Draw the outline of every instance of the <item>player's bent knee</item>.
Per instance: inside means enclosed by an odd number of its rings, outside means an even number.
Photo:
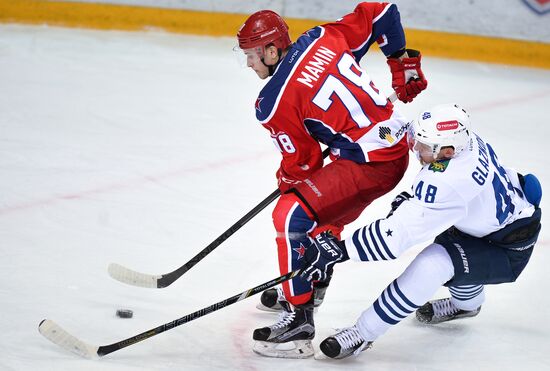
[[[445,248],[441,245],[436,243],[432,243],[423,250],[414,260],[411,265],[415,264],[418,270],[429,272],[442,284],[450,280],[454,274],[454,266],[451,258]]]
[[[313,228],[315,222],[313,217],[309,215],[306,209],[296,195],[292,193],[286,193],[288,194],[283,194],[277,203],[272,213],[273,222],[276,230],[278,233],[299,232],[306,232]]]

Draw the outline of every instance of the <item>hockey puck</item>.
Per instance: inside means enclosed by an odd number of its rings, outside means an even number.
[[[122,318],[132,318],[133,316],[133,311],[128,309],[118,309],[116,312],[117,317]]]

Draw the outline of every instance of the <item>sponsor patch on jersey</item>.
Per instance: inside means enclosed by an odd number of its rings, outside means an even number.
[[[388,141],[391,145],[395,140],[391,134],[391,130],[389,127],[381,126],[379,129],[379,137],[384,140],[384,139]]]
[[[442,160],[438,161],[431,163],[428,169],[434,172],[444,172],[448,166],[450,160]]]
[[[458,121],[454,120],[450,121],[438,122],[436,126],[437,130],[442,131],[450,130],[454,130],[458,128],[460,126],[459,125]]]

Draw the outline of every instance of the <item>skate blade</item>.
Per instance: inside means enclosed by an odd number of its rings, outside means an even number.
[[[315,354],[310,340],[296,340],[284,343],[273,343],[260,341],[256,341],[253,348],[253,351],[258,354],[266,357],[296,359],[300,359],[312,357]]]
[[[266,312],[275,313],[279,313],[282,309],[283,308],[274,309],[266,306],[261,303],[258,303],[256,306],[256,308],[262,311]]]
[[[257,309],[265,312],[272,313],[280,313],[282,310],[282,308],[275,309],[264,305],[262,303],[258,303],[256,306]],[[314,313],[316,314],[318,311],[318,307],[314,307]]]
[[[319,360],[321,361],[329,359],[331,359],[331,358],[325,355],[322,351],[319,350],[315,352],[313,357],[314,357],[315,360]]]

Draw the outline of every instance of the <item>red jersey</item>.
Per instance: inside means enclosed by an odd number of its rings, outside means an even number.
[[[360,68],[359,62],[372,43],[378,42],[382,50],[387,56],[405,47],[405,40],[397,9],[394,4],[380,3],[360,3],[354,11],[336,22],[316,27],[304,33],[291,47],[276,69],[272,77],[260,93],[255,105],[257,118],[264,127],[269,130],[276,145],[283,155],[279,172],[285,182],[302,181],[324,165],[319,142],[331,147],[331,155],[361,163],[372,161],[390,161],[406,155],[408,149],[405,137],[407,123],[404,117],[394,111],[392,103],[374,85],[367,73]]]

